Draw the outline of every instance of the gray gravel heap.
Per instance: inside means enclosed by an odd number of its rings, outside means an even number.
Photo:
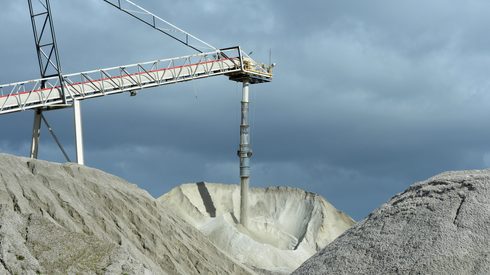
[[[214,274],[247,274],[252,272],[233,260],[214,246],[211,242],[198,231],[173,214],[170,209],[161,206],[145,191],[121,179],[101,171],[73,164],[57,164],[0,154],[0,274]]]
[[[413,185],[404,192],[395,196],[387,203],[383,205],[338,238],[303,264],[292,274],[490,274],[490,170],[478,170],[474,171],[448,172]]]

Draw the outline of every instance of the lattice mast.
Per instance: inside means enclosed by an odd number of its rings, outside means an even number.
[[[29,9],[39,67],[41,76],[40,89],[47,89],[48,79],[55,77],[60,84],[58,89],[61,101],[59,105],[49,107],[54,108],[61,108],[73,106],[74,110],[74,114],[76,154],[77,163],[82,164],[84,163],[83,147],[81,121],[80,103],[73,100],[69,106],[66,97],[64,80],[62,72],[55,31],[51,11],[50,0],[28,0]],[[39,147],[40,143],[41,121],[44,121],[55,141],[68,161],[71,161],[43,115],[43,110],[48,110],[48,106],[41,106],[35,110],[32,137],[30,156],[32,158],[38,158]]]
[[[62,78],[59,55],[57,48],[55,32],[51,16],[51,12],[49,0],[37,1],[28,0],[29,9],[35,44],[41,78],[46,78],[56,76],[61,82]],[[32,158],[37,158],[38,154],[40,138],[42,112],[42,108],[35,109],[30,156]],[[43,80],[40,84],[41,88],[45,88],[47,83]],[[61,93],[64,94],[64,90],[62,89]]]
[[[62,79],[62,73],[55,32],[51,15],[50,0],[28,0],[31,21],[40,71],[41,78],[47,78],[57,76],[61,83]],[[45,84],[43,83],[41,88],[45,88]]]

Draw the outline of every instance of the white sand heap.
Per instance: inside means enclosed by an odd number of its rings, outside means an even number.
[[[213,184],[200,182],[196,184],[185,184],[172,190],[158,199],[162,205],[173,210],[184,219],[208,236],[213,243],[229,255],[260,273],[290,273],[299,266],[307,259],[321,249],[354,224],[353,220],[342,212],[336,209],[321,197],[315,194],[298,189],[283,187],[263,188],[251,188],[249,195],[249,228],[246,229],[239,225],[240,209],[240,191],[238,185]]]

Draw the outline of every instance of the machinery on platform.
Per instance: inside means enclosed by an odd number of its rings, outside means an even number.
[[[242,51],[239,46],[219,49],[168,22],[129,0],[101,0],[194,50],[196,54],[115,67],[71,74],[63,74],[51,12],[49,0],[28,0],[29,9],[40,71],[40,79],[0,85],[0,115],[27,110],[34,110],[34,120],[30,158],[38,158],[41,124],[43,120],[68,162],[70,159],[42,113],[46,111],[73,107],[75,136],[76,160],[78,164],[84,164],[81,101],[91,98],[127,92],[134,96],[137,90],[221,75],[227,76],[230,80],[243,83],[241,107],[240,143],[238,153],[240,159],[241,201],[240,224],[247,226],[248,191],[250,172],[250,158],[252,154],[250,145],[248,115],[249,103],[249,84],[271,82],[273,65],[266,65],[258,63]]]

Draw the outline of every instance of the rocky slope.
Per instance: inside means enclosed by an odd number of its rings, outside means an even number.
[[[185,184],[175,188],[157,200],[164,206],[173,209],[173,211],[202,232],[218,247],[229,255],[253,269],[259,273],[271,273],[288,274],[295,270],[302,263],[353,225],[354,221],[318,195],[294,188],[281,187],[261,188],[251,188],[249,194],[249,228],[244,228],[238,224],[240,213],[240,189],[238,185],[216,184],[200,182],[193,184]]]
[[[98,170],[72,164],[57,164],[0,154],[0,274],[198,274],[247,274],[252,272],[217,249],[210,241],[194,228],[172,214],[170,209],[160,205],[148,193],[121,179]]]
[[[490,170],[444,173],[412,186],[402,193],[397,195],[333,242],[302,265],[294,274],[488,274],[490,267]]]

